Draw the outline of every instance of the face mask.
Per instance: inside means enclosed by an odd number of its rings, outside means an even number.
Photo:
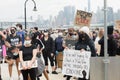
[[[15,30],[11,30],[11,34],[14,34],[15,32]]]
[[[12,54],[15,56],[17,56],[19,54],[15,52],[15,53]]]
[[[79,37],[76,35],[71,36],[74,38],[72,39],[77,39]]]
[[[62,33],[58,33],[58,36],[62,37],[64,35]]]
[[[89,36],[88,35],[83,33],[84,34],[79,34],[79,40],[88,40],[89,38]]]
[[[31,44],[31,40],[25,40],[24,43],[24,45],[28,45]]]
[[[20,31],[21,30],[18,26],[17,30]]]

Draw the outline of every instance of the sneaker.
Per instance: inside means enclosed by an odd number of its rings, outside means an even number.
[[[37,76],[37,80],[40,80],[39,76],[38,78]]]
[[[0,80],[2,80],[1,75],[0,76]]]
[[[52,74],[59,74],[55,71],[52,71]]]
[[[2,78],[0,78],[0,80],[2,80]]]
[[[67,75],[62,76],[65,77],[67,77]]]

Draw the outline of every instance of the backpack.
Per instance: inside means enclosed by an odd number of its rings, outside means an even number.
[[[56,51],[60,52],[64,50],[63,45],[63,38],[61,37],[59,37],[55,39],[55,47]]]

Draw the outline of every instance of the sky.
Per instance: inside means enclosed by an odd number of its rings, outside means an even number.
[[[45,19],[49,18],[50,15],[55,16],[59,14],[57,13],[61,10],[63,10],[64,6],[69,6],[67,5],[75,6],[76,10],[78,9],[81,10],[85,10],[86,7],[87,9],[88,0],[35,0],[35,1],[37,5],[37,10],[35,13],[33,10],[33,5],[34,7],[32,0],[28,0],[27,5],[27,17],[32,16],[37,17],[37,15],[39,15],[43,16],[44,20]],[[12,19],[17,18],[22,16],[23,18],[24,16],[24,4],[25,0],[0,0],[0,20],[7,19]],[[91,12],[95,12],[98,6],[101,8],[103,8],[103,5],[104,1],[102,0],[91,0]],[[109,7],[113,7],[113,10],[116,11],[119,9],[120,9],[120,1],[118,0],[107,0],[107,4]]]

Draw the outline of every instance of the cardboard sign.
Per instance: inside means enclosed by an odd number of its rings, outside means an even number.
[[[77,11],[74,24],[77,26],[81,26],[79,27],[86,26],[90,26],[91,19],[92,17],[92,13],[84,12],[86,11],[77,10]]]
[[[88,79],[89,77],[90,62],[91,52],[86,51],[82,52],[81,52],[78,50],[66,50],[64,51],[63,62],[63,68],[62,73],[65,75],[69,75],[82,78]]]
[[[34,63],[33,63],[31,68],[37,68],[38,66],[37,61],[36,59]],[[30,61],[24,61],[23,63],[27,68],[29,65]],[[19,70],[23,70],[22,63],[20,61],[19,64],[18,68]]]

